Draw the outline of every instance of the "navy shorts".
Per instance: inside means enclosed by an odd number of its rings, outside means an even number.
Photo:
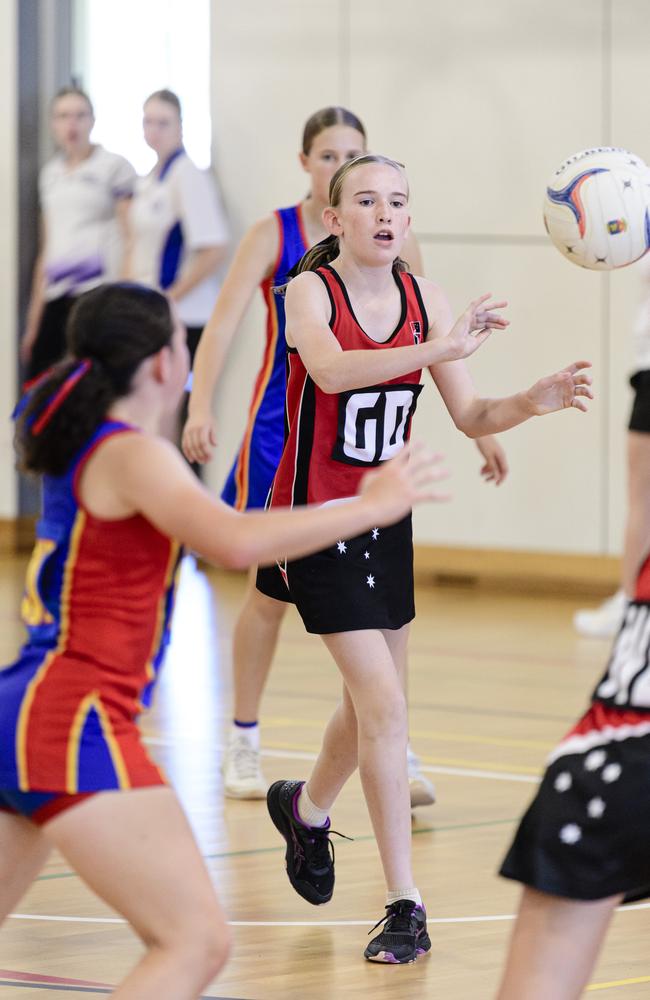
[[[97,793],[93,792],[72,794],[57,792],[24,792],[13,789],[0,789],[0,812],[6,812],[29,819],[38,826],[42,826],[57,815],[79,804]]]

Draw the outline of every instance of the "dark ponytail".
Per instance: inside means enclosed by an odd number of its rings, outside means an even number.
[[[25,471],[55,475],[64,473],[74,456],[102,422],[112,404],[130,392],[134,375],[143,361],[172,342],[173,320],[167,299],[157,291],[140,285],[121,283],[103,285],[80,296],[70,315],[66,332],[68,356],[35,382],[18,408],[15,438],[19,467]]]

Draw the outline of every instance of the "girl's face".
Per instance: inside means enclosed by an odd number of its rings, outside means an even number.
[[[94,117],[90,107],[83,96],[76,94],[67,94],[55,100],[51,114],[51,131],[56,146],[66,154],[70,155],[76,153],[85,151],[90,144],[90,134],[94,125]]]
[[[387,164],[369,163],[353,168],[343,180],[339,206],[327,208],[323,214],[324,223],[330,232],[339,237],[345,250],[351,252],[360,264],[374,267],[392,263],[399,254],[409,229],[411,221],[408,208],[408,186],[406,178],[402,171]]]
[[[150,100],[144,105],[143,126],[144,139],[147,144],[161,158],[168,156],[182,145],[182,131],[181,122],[176,108],[168,102],[154,98]]]
[[[329,197],[329,186],[331,178],[341,165],[365,152],[365,140],[362,134],[350,126],[337,124],[324,129],[314,138],[308,154],[300,153],[300,161],[303,168],[311,177],[311,193],[313,198],[327,205]]]

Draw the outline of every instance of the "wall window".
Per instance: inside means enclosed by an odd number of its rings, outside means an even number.
[[[155,163],[155,155],[144,143],[141,126],[143,101],[152,91],[166,87],[178,93],[183,109],[184,142],[189,154],[199,167],[207,168],[211,161],[210,73],[210,0],[74,0],[73,74],[93,99],[97,121],[92,140],[128,157],[140,174],[148,172]]]

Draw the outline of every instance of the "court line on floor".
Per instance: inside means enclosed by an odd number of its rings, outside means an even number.
[[[614,981],[599,983],[594,983],[586,987],[586,991],[596,991],[644,983],[650,983],[650,976],[644,976],[642,977],[638,977]]]
[[[552,740],[546,741],[489,737],[445,732],[436,729],[430,730],[409,729],[410,739],[417,738],[446,742],[476,744],[488,746],[493,746],[539,750],[545,753],[550,753],[555,744]],[[263,729],[275,728],[305,728],[323,730],[323,722],[318,720],[309,720],[278,716],[265,716],[262,723]]]
[[[476,762],[471,761],[463,762],[471,766],[461,766],[445,758],[445,763],[432,763],[430,758],[421,755],[420,760],[426,762],[421,766],[422,770],[433,774],[437,773],[461,777],[470,777],[489,780],[502,780],[538,784],[540,780],[539,769],[521,769],[521,773],[505,770],[490,770],[475,766]],[[273,744],[267,742],[261,750],[262,757],[271,757],[310,761],[316,760],[318,755],[313,750],[308,750],[301,745]]]
[[[425,762],[421,768],[428,773],[438,773],[453,776],[539,784],[539,768],[518,768],[514,771],[495,763],[491,765],[499,770],[491,770],[478,766],[478,762],[446,758],[438,758],[440,763],[431,763],[431,758],[421,755],[420,760]],[[262,757],[270,757],[308,761],[317,760],[317,753],[301,744],[275,744],[266,742],[260,752]],[[145,736],[142,741],[151,746],[169,747],[179,743],[165,738]],[[216,751],[224,751],[224,746],[216,746]],[[187,742],[197,742],[189,736]],[[511,769],[514,765],[508,765]]]
[[[516,821],[515,817],[458,824],[450,824],[439,826],[416,827],[412,829],[412,836],[425,834],[453,832],[505,825],[513,825]],[[261,855],[271,853],[282,853],[285,849],[283,845],[253,848],[207,854],[203,855],[205,861],[209,861],[248,856]],[[48,881],[79,877],[75,871],[67,871],[65,872],[51,873],[37,876],[34,881]],[[371,842],[375,840],[374,834],[362,835],[351,838],[355,843]],[[340,846],[346,847],[345,840]]]
[[[374,918],[365,919],[315,920],[292,920],[228,921],[230,926],[246,928],[267,927],[332,927],[365,926],[373,923]],[[9,919],[43,922],[61,922],[99,924],[127,924],[126,919],[115,917],[86,917],[75,915],[17,914],[9,914]],[[432,925],[450,925],[514,921],[516,914],[483,914],[485,915],[450,917],[427,917],[427,924]],[[650,903],[620,906],[616,911],[620,913],[650,909]],[[629,981],[650,981],[649,976],[647,979]],[[605,988],[604,984],[598,984],[599,988]]]

